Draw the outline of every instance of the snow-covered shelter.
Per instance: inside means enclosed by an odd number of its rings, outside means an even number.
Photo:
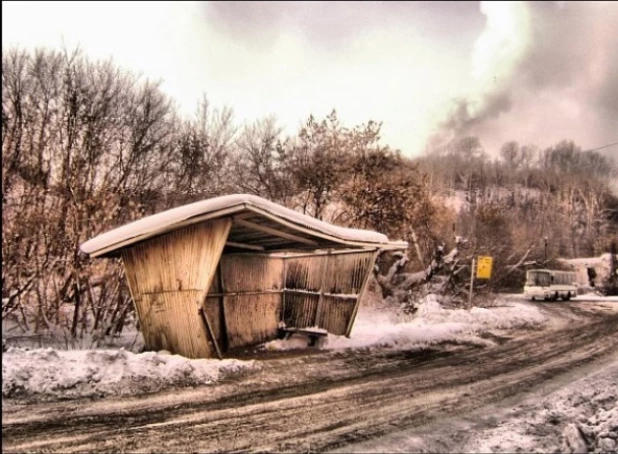
[[[407,249],[407,242],[389,240],[385,235],[370,231],[342,228],[310,217],[256,196],[240,194],[217,197],[165,211],[106,232],[82,244],[81,250],[92,257],[121,257],[147,349],[166,350],[191,358],[221,357],[223,353],[235,348],[258,344],[276,338],[282,328],[317,328],[333,334],[349,336],[365,288],[379,250]]]

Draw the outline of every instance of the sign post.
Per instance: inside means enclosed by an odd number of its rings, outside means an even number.
[[[474,276],[476,272],[476,279],[487,279],[491,278],[492,269],[493,263],[493,258],[490,256],[480,256],[476,259],[472,258],[471,273],[471,277],[469,299],[469,307],[472,303]]]
[[[475,260],[473,257],[472,261],[471,270],[471,280],[470,284],[469,301],[469,307],[470,307],[472,303],[473,289],[475,264]]]

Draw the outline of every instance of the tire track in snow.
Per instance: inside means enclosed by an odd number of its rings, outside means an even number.
[[[332,353],[271,361],[255,376],[217,386],[137,398],[115,399],[105,402],[76,402],[28,405],[3,414],[3,451],[75,452],[80,451],[325,451],[436,420],[447,415],[461,414],[528,390],[580,365],[588,363],[618,349],[618,314],[600,316],[572,305],[572,312],[581,322],[566,325],[559,329],[524,333],[519,337],[491,348],[458,348],[451,351],[393,352],[377,350]],[[542,308],[548,313],[565,308],[548,306]]]

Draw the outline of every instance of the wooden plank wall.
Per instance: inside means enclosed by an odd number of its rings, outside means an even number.
[[[225,349],[258,344],[276,338],[282,310],[283,258],[260,254],[230,254],[223,256],[207,298],[206,309],[212,320],[219,320],[219,326],[215,330]]]
[[[259,344],[277,338],[279,321],[284,321],[287,326],[323,328],[336,335],[348,335],[367,279],[375,262],[375,251],[351,252],[284,257],[261,254],[231,254],[222,256],[219,267],[212,282],[204,308],[212,323],[216,338],[224,351],[235,348]]]
[[[316,314],[318,307],[319,297],[319,293],[322,286],[322,272],[328,264],[328,259],[326,255],[315,256],[289,257],[285,261],[284,319],[283,320],[287,326],[300,328],[316,326]]]
[[[129,285],[140,321],[147,349],[154,350],[164,349],[191,358],[214,357],[213,340],[208,333],[198,312],[202,305],[214,275],[231,226],[231,219],[220,219],[189,226],[142,242],[123,250],[122,256]]]
[[[352,253],[333,253],[326,255],[303,256],[286,258],[284,301],[284,320],[287,326],[300,327],[316,327],[325,329],[331,333],[339,335],[349,335],[349,328],[356,314],[356,310],[365,285],[375,261],[375,251],[361,251]]]

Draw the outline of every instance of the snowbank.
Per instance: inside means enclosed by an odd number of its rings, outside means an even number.
[[[191,360],[178,355],[162,354],[151,352],[136,354],[123,350],[88,350],[59,351],[51,348],[30,350],[19,348],[9,348],[2,356],[2,398],[34,396],[39,399],[55,399],[137,394],[157,391],[165,387],[180,386],[189,386],[213,383],[226,376],[237,374],[258,367],[254,361],[242,361],[231,359],[220,360],[206,359]]]
[[[485,346],[493,343],[479,336],[491,330],[530,329],[545,324],[548,320],[536,307],[524,304],[513,303],[489,309],[475,307],[469,310],[458,309],[450,310],[442,308],[434,295],[428,295],[418,306],[418,311],[412,321],[398,321],[395,315],[382,311],[360,311],[350,337],[330,335],[318,344],[318,348],[331,350],[344,349],[356,349],[372,347],[384,347],[400,349],[407,349],[448,342],[473,344]],[[307,347],[307,339],[300,337],[293,337],[287,340],[272,341],[264,345],[265,350],[287,350]]]
[[[510,302],[503,302],[498,306],[490,308],[473,307],[469,310],[459,309],[443,309],[437,300],[436,295],[428,295],[419,305],[417,322],[429,324],[452,323],[460,323],[467,324],[476,331],[483,331],[489,329],[523,329],[532,328],[546,323],[548,319],[533,305]]]
[[[605,296],[594,293],[587,293],[579,295],[578,296],[575,300],[576,302],[579,298],[580,300],[591,301],[607,302],[614,303],[618,303],[618,296]]]

